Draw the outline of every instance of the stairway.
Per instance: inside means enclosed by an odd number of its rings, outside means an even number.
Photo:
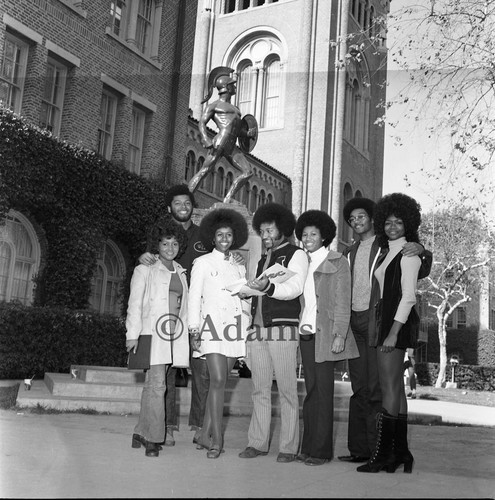
[[[145,377],[145,372],[125,368],[79,365],[72,365],[69,373],[46,373],[43,380],[33,380],[30,391],[22,383],[18,391],[17,403],[18,407],[35,407],[39,405],[47,409],[70,410],[90,410],[114,414],[138,414],[140,410],[140,399]],[[250,415],[252,411],[252,381],[248,378],[240,378],[234,370],[227,382],[224,411],[225,415]],[[350,382],[335,381],[335,419],[347,420],[349,398],[351,394]],[[191,392],[190,380],[187,388],[177,387],[177,407],[180,415],[189,415]],[[272,415],[280,415],[280,400],[275,380],[272,389]],[[303,380],[298,379],[300,410],[306,393]]]

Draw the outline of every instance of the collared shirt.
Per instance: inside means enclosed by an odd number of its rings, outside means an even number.
[[[308,255],[310,261],[306,281],[305,281],[303,294],[304,296],[304,309],[302,310],[299,329],[300,333],[305,335],[314,334],[315,330],[317,309],[317,301],[315,291],[314,272],[326,258],[328,254],[328,248],[322,247],[320,249]]]

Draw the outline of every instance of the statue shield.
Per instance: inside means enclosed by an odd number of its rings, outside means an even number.
[[[241,136],[238,137],[238,145],[242,152],[246,153],[250,153],[254,148],[257,142],[258,136],[258,126],[256,118],[252,114],[247,114],[242,118],[241,125],[241,130],[246,131],[246,132],[250,129],[255,129],[255,134],[253,137]]]

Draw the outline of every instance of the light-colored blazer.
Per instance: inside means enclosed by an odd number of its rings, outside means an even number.
[[[181,304],[178,318],[171,318],[169,314],[169,290],[172,274],[158,259],[152,266],[138,265],[135,269],[131,281],[131,286],[126,319],[126,340],[136,340],[143,334],[152,334],[150,365],[171,364],[176,367],[189,367],[189,345],[187,311],[188,297],[188,289],[185,269],[174,261],[174,268],[180,279],[183,288]],[[170,335],[170,328],[174,319],[176,320],[174,332]]]
[[[355,339],[350,327],[351,305],[351,275],[348,260],[340,253],[330,250],[327,256],[314,272],[315,292],[317,300],[316,334],[315,341],[315,362],[332,361],[337,361],[359,357],[359,353]],[[345,349],[337,355],[331,351],[332,344],[336,333],[345,338]],[[304,308],[304,297],[302,297],[303,306]]]

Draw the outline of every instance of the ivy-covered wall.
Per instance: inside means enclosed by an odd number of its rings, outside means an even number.
[[[105,160],[94,152],[55,139],[49,133],[31,125],[26,121],[6,110],[0,109],[0,222],[10,209],[15,209],[30,219],[43,235],[42,265],[36,279],[34,306],[62,306],[72,309],[85,309],[88,305],[91,280],[96,268],[96,255],[103,241],[109,238],[128,250],[128,274],[124,282],[128,283],[136,258],[144,250],[147,230],[157,217],[165,213],[164,195],[167,188],[163,181],[143,178]]]

